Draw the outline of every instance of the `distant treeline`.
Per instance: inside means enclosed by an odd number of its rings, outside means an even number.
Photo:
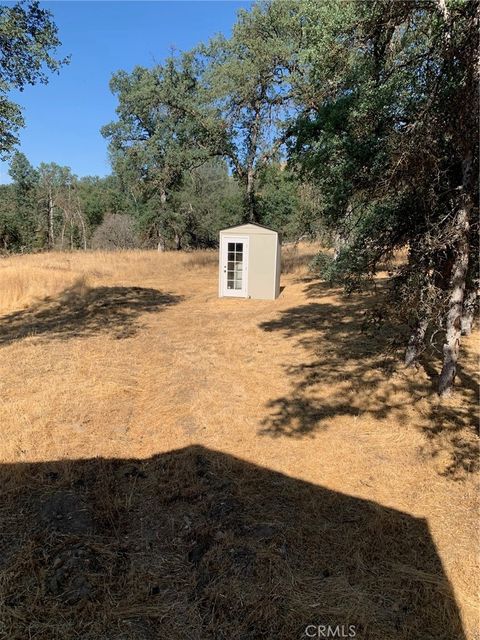
[[[81,249],[88,248],[111,249],[142,248],[179,249],[215,247],[217,243],[219,229],[244,220],[244,201],[240,185],[229,172],[226,160],[213,158],[186,171],[165,202],[153,195],[148,198],[138,197],[121,176],[115,173],[104,178],[94,177],[77,178],[69,168],[52,163],[43,163],[34,168],[23,153],[18,152],[13,155],[10,167],[11,184],[0,185],[0,250],[9,253],[54,249]],[[258,175],[257,198],[258,213],[257,220],[281,230],[287,239],[295,239],[306,234],[313,236],[318,232],[313,222],[315,209],[318,205],[318,196],[312,186],[300,181],[284,166],[272,162]]]

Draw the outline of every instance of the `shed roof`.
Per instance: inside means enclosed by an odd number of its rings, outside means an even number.
[[[270,227],[253,222],[245,222],[247,223],[243,223],[234,225],[221,229],[220,232],[233,230],[236,229],[244,227],[249,227],[251,226],[270,231],[274,233],[278,234],[277,230]]]

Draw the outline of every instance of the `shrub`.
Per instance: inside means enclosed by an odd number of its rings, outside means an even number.
[[[94,232],[91,243],[93,249],[108,250],[117,250],[137,248],[140,244],[134,226],[133,220],[129,215],[123,214],[108,214]]]

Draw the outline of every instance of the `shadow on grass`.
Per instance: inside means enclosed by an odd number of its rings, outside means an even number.
[[[408,418],[408,409],[414,402],[436,398],[432,381],[435,372],[425,364],[426,376],[405,370],[401,364],[407,336],[403,329],[389,323],[379,310],[386,291],[386,281],[376,282],[373,291],[343,297],[340,290],[329,288],[325,283],[309,278],[305,288],[306,298],[318,300],[282,311],[278,318],[259,324],[267,332],[280,332],[304,350],[306,363],[286,368],[287,373],[292,379],[292,390],[287,396],[273,399],[269,404],[270,414],[264,421],[260,433],[264,435],[300,438],[313,436],[317,431],[328,428],[330,421],[339,415],[354,418],[366,412],[375,419],[391,417],[398,429]],[[448,475],[455,475],[458,471],[469,472],[478,469],[478,445],[474,438],[462,436],[466,429],[471,433],[477,425],[476,405],[477,387],[475,380],[460,367],[456,395],[463,400],[453,405],[431,402],[429,414],[422,427],[430,443],[423,452],[435,456],[441,451],[447,451],[453,459],[444,472]]]
[[[462,478],[458,475],[458,471],[475,472],[480,469],[480,464],[478,440],[479,412],[478,400],[479,396],[479,384],[460,362],[457,369],[453,402],[449,400],[443,402],[439,400],[431,405],[429,413],[429,420],[422,426],[422,430],[427,439],[427,443],[422,452],[433,457],[441,455],[446,451],[451,454],[451,459],[441,474],[456,479]],[[435,358],[421,358],[421,364],[431,381],[435,389],[442,364],[439,356]],[[461,402],[455,401],[457,397]]]
[[[0,317],[0,345],[5,345],[30,336],[46,336],[50,339],[67,339],[77,337],[86,337],[99,334],[107,334],[119,339],[134,336],[139,327],[139,317],[145,313],[155,313],[180,302],[182,297],[151,288],[131,287],[108,287],[86,288],[77,284],[63,291],[57,298],[48,297],[26,309]]]
[[[197,445],[144,460],[98,459],[0,466],[0,569],[1,635],[13,640],[31,637],[48,640],[80,637],[84,640],[139,640],[196,638],[200,640],[287,640],[309,637],[316,626],[331,626],[340,638],[353,629],[358,640],[410,639],[461,640],[465,638],[454,597],[425,520],[383,506],[301,481]]]

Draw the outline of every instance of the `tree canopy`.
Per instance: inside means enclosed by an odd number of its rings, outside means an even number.
[[[37,1],[22,2],[12,5],[0,5],[0,156],[6,156],[18,142],[17,133],[24,123],[21,107],[9,99],[9,93],[12,89],[23,90],[25,86],[48,82],[49,72],[56,72],[68,62],[68,58],[59,59],[54,56],[61,43],[58,37],[57,28],[49,11],[41,8]]]
[[[453,382],[460,341],[462,314],[475,303],[478,286],[478,213],[474,194],[478,192],[478,2],[393,2],[304,3],[306,14],[311,10],[308,80],[303,106],[292,129],[291,158],[319,186],[324,204],[322,215],[340,242],[335,260],[326,265],[326,276],[343,280],[349,287],[358,286],[362,278],[374,276],[380,265],[395,249],[408,248],[408,262],[397,269],[392,285],[398,311],[413,328],[406,357],[407,365],[415,362],[425,346],[427,331],[444,331],[444,364],[439,383],[440,392],[446,392]],[[329,23],[320,19],[328,6]]]

